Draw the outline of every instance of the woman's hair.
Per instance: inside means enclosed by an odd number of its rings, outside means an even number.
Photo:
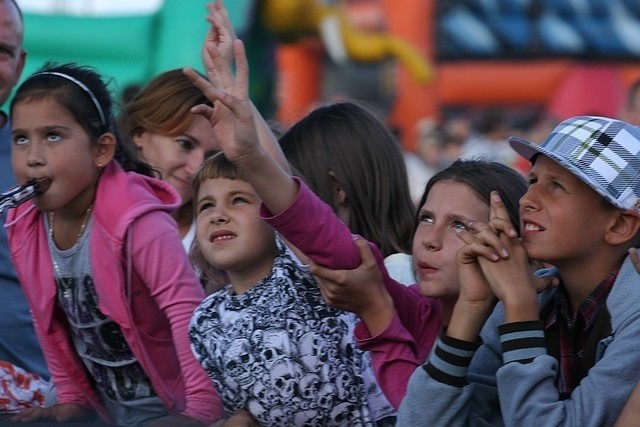
[[[72,115],[77,122],[95,142],[105,133],[110,132],[117,138],[115,158],[127,171],[134,171],[151,176],[152,172],[151,168],[137,157],[136,153],[129,150],[120,143],[113,116],[113,102],[107,85],[93,68],[72,63],[60,64],[48,62],[40,69],[30,76],[19,86],[9,108],[12,113],[16,104],[41,99],[52,98]]]
[[[217,179],[221,178],[246,181],[235,165],[226,158],[223,152],[219,152],[205,160],[193,176],[192,181],[194,210],[197,216],[197,206],[196,208],[198,194],[203,183],[210,179]],[[214,291],[221,288],[229,282],[225,272],[210,265],[203,255],[195,238],[190,249],[190,257],[192,264],[196,270],[200,272],[200,280],[204,287],[210,292]]]
[[[318,196],[338,212],[339,204],[335,197],[335,180],[344,188],[347,198],[346,203],[350,212],[348,225],[352,233],[359,234],[377,245],[385,256],[398,252],[411,253],[410,243],[413,232],[414,207],[411,200],[405,163],[400,145],[382,121],[362,106],[353,102],[340,102],[317,108],[290,128],[279,140],[282,149],[292,167]]]
[[[528,186],[527,182],[523,176],[513,169],[501,163],[482,160],[457,160],[447,167],[433,176],[428,182],[419,203],[418,212],[415,219],[415,229],[418,224],[419,209],[423,206],[432,187],[438,182],[447,181],[465,184],[471,188],[481,200],[485,200],[489,205],[490,193],[494,190],[498,192],[507,210],[509,217],[515,228],[519,231],[519,200],[526,193]]]
[[[154,78],[140,90],[136,94],[131,100],[123,105],[118,122],[124,141],[129,145],[133,145],[132,137],[146,131],[158,134],[173,136],[184,133],[193,123],[196,116],[190,112],[191,108],[200,104],[213,105],[202,93],[183,73],[181,69],[174,69],[160,74]]]

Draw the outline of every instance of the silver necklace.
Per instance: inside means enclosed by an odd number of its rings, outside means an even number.
[[[82,223],[78,234],[76,243],[80,240],[86,228],[93,206],[94,205],[90,205],[85,211]],[[48,212],[48,233],[50,238],[53,245],[55,245],[55,241],[53,235],[53,230],[55,218],[55,212]],[[52,261],[54,268],[56,276],[59,280],[62,277],[60,271],[58,264],[55,259],[55,257],[52,257]],[[68,298],[68,290],[66,295]]]
[[[79,232],[77,236],[77,241],[81,238],[84,232],[93,207],[91,204],[85,211],[82,223]],[[53,212],[48,212],[49,228],[49,235],[53,240],[53,232],[55,217],[55,212],[51,211]]]

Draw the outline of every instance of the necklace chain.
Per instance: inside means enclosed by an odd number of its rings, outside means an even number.
[[[77,237],[78,241],[82,236],[84,232],[93,207],[91,204],[85,211],[79,232]],[[49,235],[53,240],[53,232],[55,217],[55,212],[48,212],[49,226]]]

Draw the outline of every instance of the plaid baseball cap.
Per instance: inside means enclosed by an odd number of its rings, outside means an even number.
[[[536,154],[543,154],[567,169],[595,190],[613,205],[621,209],[640,211],[640,128],[619,120],[595,116],[578,116],[566,120],[557,125],[546,139],[538,145],[517,137],[510,137],[508,141],[512,148],[523,157],[531,161]]]

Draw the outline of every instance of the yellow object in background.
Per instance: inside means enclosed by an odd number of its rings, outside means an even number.
[[[357,62],[380,62],[393,57],[401,62],[416,82],[426,84],[433,76],[433,68],[412,44],[387,32],[372,32],[359,30],[348,22],[344,2],[327,0],[261,0],[260,11],[265,27],[283,42],[293,42],[310,35],[319,36],[327,52],[334,62],[340,64],[350,60]]]

